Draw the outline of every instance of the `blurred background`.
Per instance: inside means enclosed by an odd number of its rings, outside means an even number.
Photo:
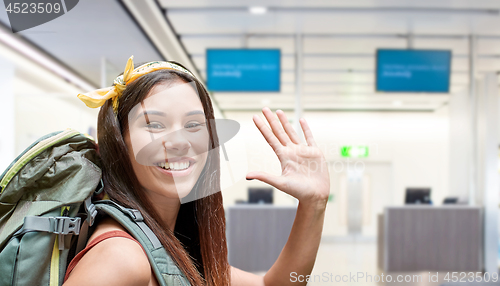
[[[297,130],[299,118],[305,117],[328,162],[331,179],[331,193],[326,212],[322,241],[310,285],[357,284],[397,284],[374,280],[342,281],[342,276],[360,272],[366,275],[421,275],[422,281],[403,281],[399,284],[439,285],[454,282],[444,276],[449,272],[479,272],[498,277],[499,255],[499,142],[500,2],[493,0],[425,0],[293,1],[193,0],[189,1],[153,0],[84,0],[54,20],[16,33],[12,33],[7,10],[0,9],[0,89],[1,107],[0,170],[5,169],[15,157],[39,137],[57,130],[73,128],[96,137],[97,110],[88,109],[75,95],[98,88],[110,86],[132,54],[136,63],[158,60],[174,60],[183,64],[205,83],[211,94],[217,118],[235,119],[242,126],[237,136],[226,144],[228,157],[222,157],[224,205],[226,209],[230,263],[241,269],[261,274],[266,272],[278,256],[289,234],[297,204],[295,199],[258,181],[245,181],[244,176],[249,170],[264,170],[277,175],[281,173],[279,162],[251,119],[266,106],[284,111]]]

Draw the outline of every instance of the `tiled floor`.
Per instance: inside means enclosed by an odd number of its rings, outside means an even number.
[[[428,272],[398,273],[385,273],[377,268],[377,260],[376,243],[372,242],[323,242],[320,247],[312,276],[317,281],[311,280],[308,285],[310,286],[345,285],[357,285],[398,286],[402,285],[407,286],[436,286],[445,283],[444,279],[445,273],[439,273],[436,278],[436,272],[431,273],[431,278]],[[407,279],[408,282],[398,282],[394,280],[399,279]],[[393,281],[388,283],[388,274]]]
[[[433,273],[425,272],[386,273],[377,268],[377,251],[375,242],[321,242],[315,265],[308,286],[328,286],[332,285],[339,286],[438,286],[444,284],[451,286],[488,286],[487,284],[461,282],[453,283],[445,280],[446,272]],[[495,283],[490,283],[489,286],[496,286],[500,285],[500,281]],[[264,275],[266,272],[259,272],[258,275]],[[393,281],[388,281],[388,274],[390,278]],[[397,282],[398,279],[403,282]]]

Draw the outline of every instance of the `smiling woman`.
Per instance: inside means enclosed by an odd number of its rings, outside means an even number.
[[[114,81],[118,88],[100,91],[104,96],[115,91],[119,96],[107,98],[101,107],[98,119],[98,144],[103,167],[103,178],[106,196],[123,206],[139,210],[148,226],[152,229],[189,283],[193,285],[214,285],[229,285],[229,266],[227,262],[227,247],[225,241],[225,222],[219,180],[219,159],[217,138],[208,134],[215,134],[215,125],[210,124],[214,118],[213,108],[207,92],[201,83],[179,64],[169,63],[163,68],[153,70],[155,65],[164,62],[151,62],[134,69],[130,59],[123,77],[129,77],[128,81],[120,79]],[[85,254],[68,275],[66,285],[129,285],[136,285],[137,271],[122,271],[127,268],[126,260],[107,253],[118,247],[120,252],[145,257],[142,251],[122,237],[113,237],[100,242]],[[125,230],[117,223],[107,218],[102,220],[89,240],[88,246],[101,235],[110,231]],[[205,190],[218,190],[193,202],[180,205],[180,199],[191,191],[201,193]],[[147,280],[154,284],[157,282],[146,259]],[[179,170],[179,161],[190,162],[188,172]],[[80,98],[91,97],[96,103],[97,94],[79,95]],[[174,166],[168,170],[156,166],[164,163]],[[108,269],[104,275],[95,275],[104,268]],[[212,151],[207,152],[209,146]]]
[[[220,183],[219,143],[211,100],[203,84],[181,65],[174,62],[153,62],[144,64],[134,69],[131,57],[124,73],[116,79],[113,87],[78,96],[90,107],[101,107],[98,119],[98,141],[103,170],[104,197],[122,206],[138,210],[172,260],[173,264],[149,260],[140,245],[116,220],[105,216],[101,217],[84,250],[71,261],[65,277],[65,285],[206,285],[210,286],[247,285],[301,285],[289,280],[289,272],[307,275],[312,271],[320,240],[326,203],[329,192],[329,178],[326,163],[314,140],[305,120],[300,121],[307,143],[303,145],[282,111],[277,111],[278,120],[267,107],[263,112],[272,129],[255,115],[254,122],[266,140],[276,153],[282,165],[282,176],[275,176],[262,172],[251,172],[245,177],[263,181],[297,198],[299,202],[295,221],[289,239],[277,261],[265,276],[258,276],[230,266],[228,262],[225,229],[225,218]],[[176,276],[173,280],[169,275],[156,276],[151,264],[165,263]]]
[[[186,83],[179,80],[174,82],[159,84],[153,87],[146,98],[129,112],[129,126],[124,135],[133,169],[151,201],[161,201],[163,197],[174,199],[182,198],[191,192],[205,165],[208,155],[209,135],[206,126],[206,120],[201,101],[198,95],[195,83]]]

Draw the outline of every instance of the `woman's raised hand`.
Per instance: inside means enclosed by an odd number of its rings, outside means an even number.
[[[277,119],[269,108],[265,107],[262,111],[269,124],[271,129],[256,115],[253,116],[253,121],[280,160],[282,172],[281,176],[277,176],[261,171],[255,171],[249,172],[246,176],[247,179],[256,179],[271,185],[296,198],[302,203],[326,203],[329,193],[330,183],[328,170],[325,158],[320,150],[317,146],[310,129],[305,119],[300,119],[300,124],[305,136],[307,145],[300,143],[299,137],[288,120],[283,111],[277,109],[276,113],[279,120]]]

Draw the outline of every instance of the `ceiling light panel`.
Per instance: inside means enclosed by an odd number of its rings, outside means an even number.
[[[261,6],[252,6],[254,7],[249,7],[249,12],[252,14],[257,15],[261,15],[266,14],[268,10],[267,7]]]

